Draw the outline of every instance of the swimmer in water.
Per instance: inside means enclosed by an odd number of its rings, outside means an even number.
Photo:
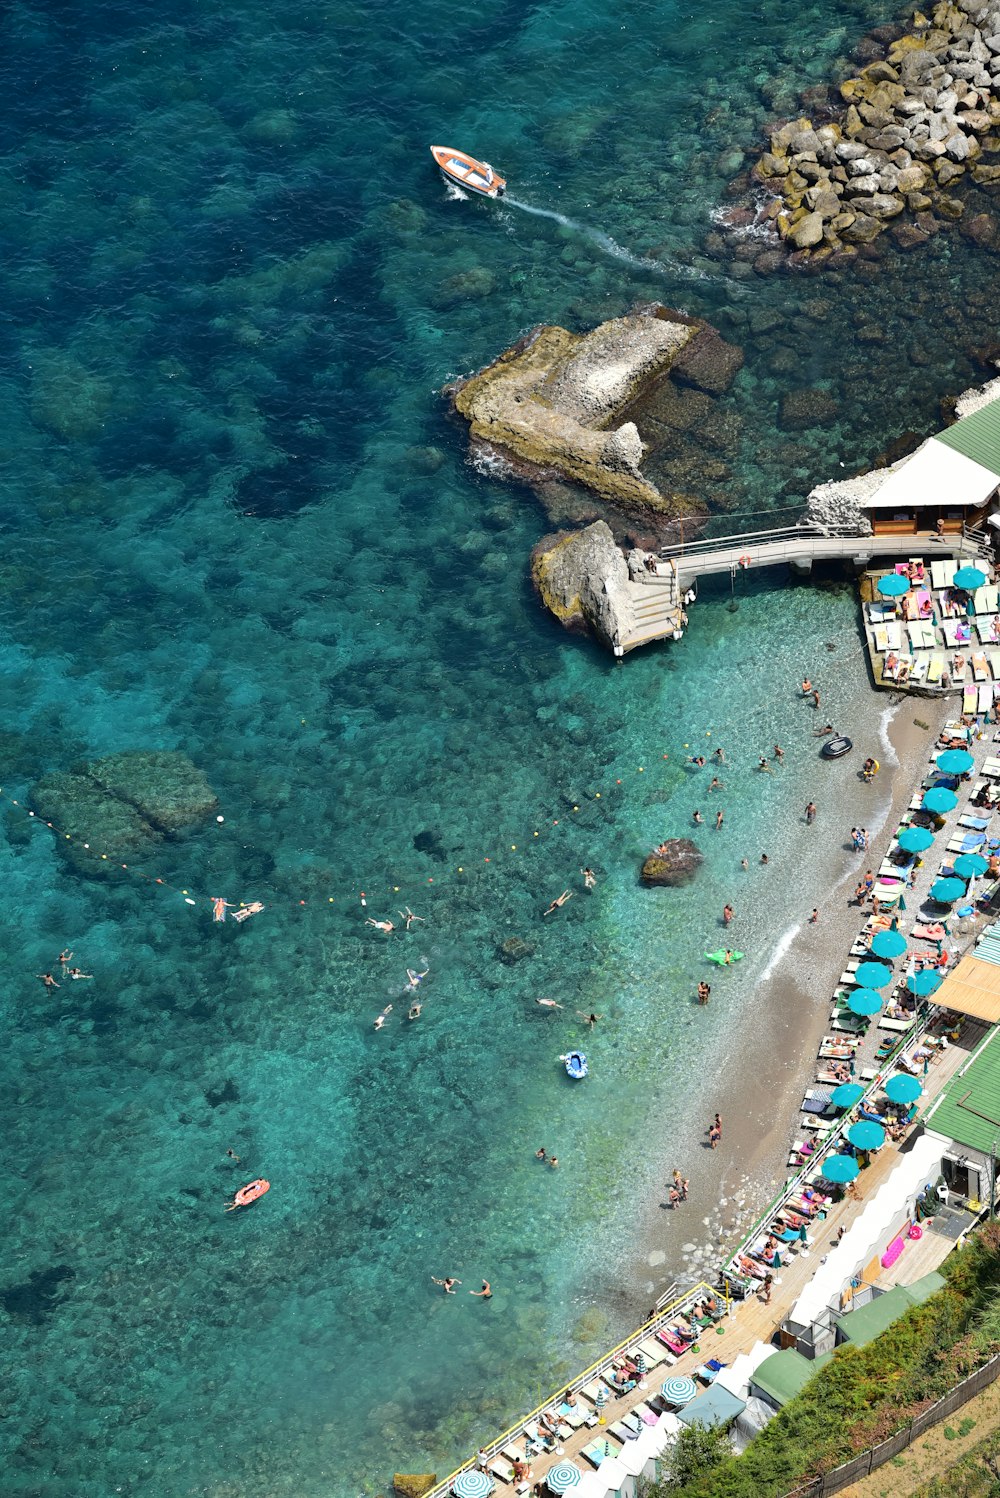
[[[402,911],[398,911],[405,924],[406,930],[409,931],[414,921],[425,923],[425,919],[414,914],[408,906]]]
[[[213,897],[211,901],[214,922],[224,922],[226,918],[226,911],[231,903],[220,897]]]
[[[72,959],[73,955],[72,950],[66,949],[59,954],[58,961],[59,964],[64,967]]]
[[[415,1003],[411,1005],[407,1015],[408,1021],[413,1021],[419,1018],[422,1011],[422,1003]]]
[[[565,1006],[549,998],[536,998],[534,1002],[540,1006],[556,1009],[560,1009]]]
[[[429,973],[429,967],[422,972],[418,973],[410,969],[406,969],[408,981],[406,988],[415,991],[423,980]]]
[[[53,976],[47,973],[36,975],[47,988],[59,988],[61,985],[57,983]]]
[[[593,870],[589,866],[581,869],[581,873],[583,877],[586,890],[592,890],[596,885],[596,876]]]
[[[564,890],[558,897],[553,900],[548,908],[543,912],[543,916],[547,916],[563,906],[572,896],[572,892],[568,890]]]
[[[368,917],[364,923],[388,934],[392,932],[395,928],[394,923],[389,920],[378,920]]]
[[[254,901],[233,912],[232,920],[240,923],[263,911],[265,907],[263,903],[258,901]]]
[[[576,1011],[579,1017],[585,1021],[591,1029],[603,1017],[592,1012],[588,1014],[583,1011]]]
[[[67,970],[70,978],[74,980],[85,979],[91,979],[93,975],[85,973],[79,968],[74,967]]]
[[[377,1031],[382,1029],[385,1023],[387,1016],[392,1010],[393,1006],[389,1003],[380,1013],[376,1018],[374,1022],[374,1029]]]

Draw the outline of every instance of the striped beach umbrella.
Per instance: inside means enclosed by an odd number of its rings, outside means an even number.
[[[494,1482],[487,1472],[474,1468],[461,1473],[452,1484],[452,1492],[456,1498],[488,1498],[494,1487]]]
[[[899,846],[908,852],[917,853],[925,851],[934,843],[934,833],[929,829],[921,827],[908,827],[901,832],[898,839]]]
[[[637,1376],[641,1380],[646,1377],[647,1369],[647,1365],[646,1360],[641,1350],[638,1350],[635,1356],[635,1363]]]
[[[666,1379],[662,1387],[662,1395],[667,1402],[676,1405],[687,1405],[698,1393],[697,1385],[691,1378],[684,1376],[675,1376]]]
[[[922,1087],[917,1078],[906,1074],[900,1073],[890,1078],[885,1085],[885,1091],[888,1098],[895,1103],[908,1104],[917,1100],[922,1094]]]
[[[891,960],[901,955],[906,951],[907,943],[902,933],[897,930],[887,929],[876,933],[872,939],[870,946],[872,953],[878,958]]]
[[[861,963],[857,969],[855,975],[856,982],[861,986],[877,989],[887,986],[892,980],[893,976],[892,969],[884,963],[867,961]]]
[[[553,1494],[560,1495],[580,1483],[582,1476],[581,1470],[573,1463],[569,1461],[561,1461],[550,1468],[545,1480],[549,1489]]]
[[[958,805],[958,799],[955,793],[946,787],[940,786],[934,786],[925,793],[923,801],[923,808],[935,814],[943,814],[951,811]]]
[[[907,989],[919,997],[927,997],[934,993],[942,984],[942,976],[932,968],[924,968],[918,972],[910,974],[905,981]]]

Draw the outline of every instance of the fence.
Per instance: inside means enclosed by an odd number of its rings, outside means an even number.
[[[923,1433],[960,1408],[969,1400],[1000,1377],[1000,1355],[997,1355],[952,1389],[932,1406],[913,1418],[909,1424],[884,1441],[853,1458],[848,1462],[785,1494],[783,1498],[826,1498],[863,1478],[901,1452]]]

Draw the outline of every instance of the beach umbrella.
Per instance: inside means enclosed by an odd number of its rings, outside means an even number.
[[[910,588],[910,581],[906,576],[896,573],[891,573],[882,577],[878,583],[878,592],[884,597],[898,597],[908,592]]]
[[[985,873],[988,867],[988,860],[980,854],[968,853],[955,858],[953,866],[955,873],[963,878],[972,878]]]
[[[864,1087],[858,1082],[848,1082],[840,1085],[835,1089],[831,1097],[831,1103],[838,1108],[850,1108],[864,1095]]]
[[[921,1096],[923,1088],[917,1078],[903,1073],[899,1073],[890,1078],[885,1085],[885,1091],[887,1096],[892,1102],[900,1104],[908,1104],[917,1100]]]
[[[855,980],[860,986],[878,989],[886,986],[892,981],[893,975],[892,970],[888,965],[878,962],[867,961],[860,964],[855,973]]]
[[[853,990],[848,999],[848,1007],[851,1012],[859,1016],[871,1016],[881,1011],[883,1001],[880,995],[871,987],[866,987]]]
[[[931,830],[921,827],[907,827],[899,836],[898,840],[899,846],[908,852],[917,853],[924,851],[932,845],[934,840],[934,835]]]
[[[932,886],[930,892],[932,898],[940,903],[951,903],[958,899],[966,893],[965,883],[959,878],[939,878]]]
[[[906,980],[906,988],[918,997],[927,997],[934,993],[941,985],[943,976],[932,968],[925,968],[909,975]]]
[[[868,1151],[878,1149],[884,1144],[886,1135],[883,1127],[874,1121],[861,1120],[851,1125],[847,1132],[851,1144],[860,1149]]]
[[[479,1469],[469,1469],[458,1476],[452,1484],[452,1491],[456,1498],[488,1498],[494,1487],[494,1483],[488,1473]]]
[[[580,1483],[582,1476],[581,1470],[573,1463],[569,1461],[561,1461],[550,1468],[546,1478],[546,1483],[551,1492],[557,1495],[565,1493],[569,1488],[574,1487]]]
[[[975,763],[974,757],[968,751],[959,749],[948,749],[936,757],[937,768],[945,775],[960,775],[972,769]]]
[[[907,943],[905,937],[897,930],[881,930],[873,937],[870,946],[872,953],[879,958],[892,959],[901,955],[907,950]]]
[[[691,1378],[684,1376],[674,1376],[666,1379],[662,1387],[663,1398],[669,1403],[676,1405],[687,1405],[698,1393],[697,1385]]]
[[[825,1159],[820,1168],[821,1173],[827,1181],[843,1184],[854,1180],[859,1173],[859,1168],[856,1161],[850,1156],[839,1154],[832,1154]]]
[[[935,814],[943,814],[951,811],[958,805],[958,799],[954,792],[945,787],[935,786],[926,792],[923,799],[923,808]]]
[[[956,571],[953,578],[952,585],[966,591],[973,591],[983,586],[987,581],[987,576],[983,571],[973,565],[966,565]]]
[[[601,1413],[608,1400],[608,1393],[603,1383],[598,1386],[595,1403],[598,1414]]]

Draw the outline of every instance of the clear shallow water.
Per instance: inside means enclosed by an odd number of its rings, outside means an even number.
[[[165,845],[154,872],[197,893],[266,900],[268,913],[239,930],[141,881],[80,879],[16,810],[5,821],[3,1092],[9,1200],[2,1306],[8,1392],[1,1426],[7,1491],[47,1495],[357,1493],[399,1467],[444,1470],[641,1312],[631,1259],[634,1204],[657,1162],[634,1142],[642,1123],[682,1141],[685,1097],[782,931],[820,899],[825,875],[798,820],[815,783],[813,719],[794,687],[808,669],[859,736],[874,739],[881,702],[862,698],[852,596],[745,579],[739,613],[707,589],[683,645],[617,666],[542,618],[525,583],[527,553],[544,525],[531,499],[475,473],[435,391],[542,318],[582,326],[654,293],[711,317],[749,353],[731,401],[742,423],[731,488],[744,508],[780,505],[906,425],[934,425],[937,398],[973,378],[958,304],[978,305],[976,342],[986,342],[986,266],[952,240],[911,266],[915,281],[756,281],[703,257],[700,244],[733,164],[718,158],[764,119],[762,91],[824,79],[874,10],[816,6],[805,48],[803,12],[547,6],[510,6],[481,23],[446,3],[420,13],[336,5],[203,14],[188,6],[93,7],[83,22],[22,5],[4,19],[0,390],[2,787],[20,799],[41,773],[120,748],[181,747],[208,773],[226,818]],[[682,759],[720,738],[727,750],[725,830],[699,833],[707,863],[687,891],[642,892],[633,873],[651,842],[684,830],[704,791]],[[489,154],[527,202],[562,213],[661,266],[649,276],[575,229],[502,207],[448,200],[424,149],[443,137]],[[752,895],[735,898],[747,960],[705,1013],[690,1004],[724,901],[746,876]],[[783,389],[819,381],[838,394],[840,420],[789,442],[773,423]],[[408,902],[428,923],[389,940],[362,927],[361,889],[378,917]],[[47,993],[34,978],[68,945],[94,980]],[[432,1273],[494,1281],[491,1304],[433,1293]],[[430,963],[421,1022],[400,1020],[406,966]],[[223,1215],[227,1194],[259,1173],[273,1189],[253,1212]],[[585,1090],[568,1084],[555,1058],[583,1038],[594,1065]],[[779,740],[790,756],[783,776],[756,776],[756,755]],[[523,963],[503,965],[496,948],[509,935],[537,944]],[[738,867],[769,847],[772,883]],[[575,899],[543,925],[542,906],[573,883]],[[592,1037],[574,1022],[575,1007],[607,1016]],[[585,899],[577,870],[589,861],[601,885]],[[540,1143],[561,1156],[558,1173],[535,1165]],[[851,771],[832,766],[824,790],[840,795]],[[392,1000],[391,1024],[375,1035],[373,1015]]]

